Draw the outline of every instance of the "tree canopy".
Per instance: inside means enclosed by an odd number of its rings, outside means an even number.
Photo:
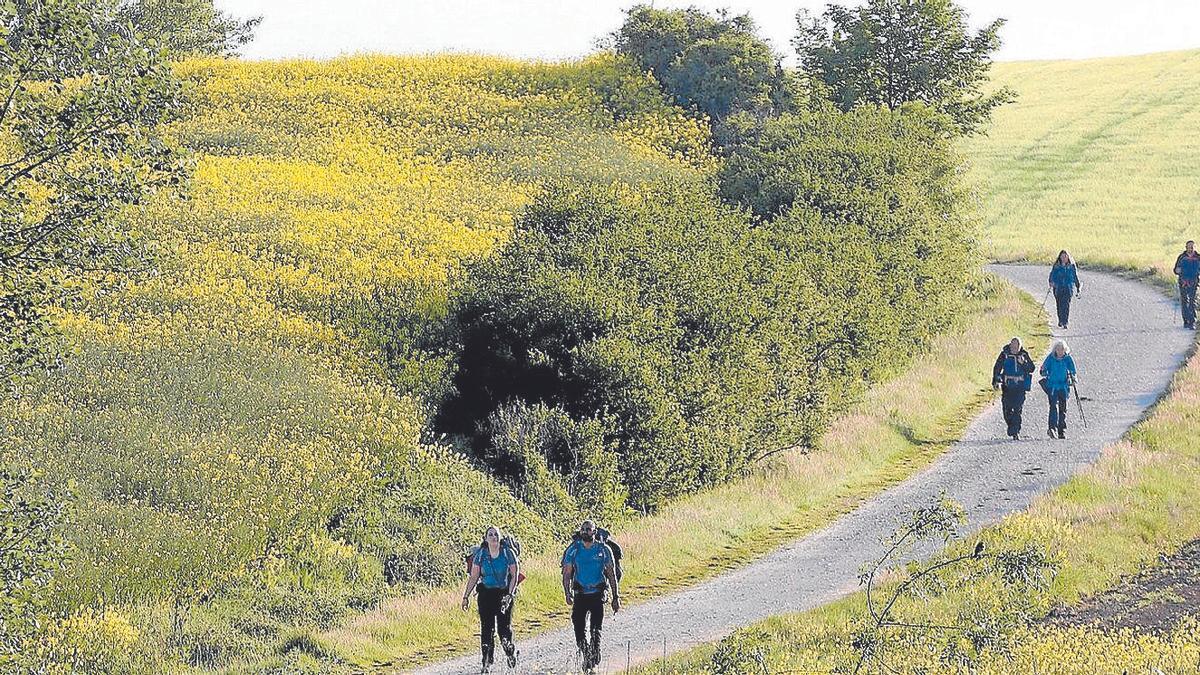
[[[1014,93],[1007,88],[986,94],[982,88],[988,76],[992,55],[1000,45],[999,32],[1005,21],[998,18],[974,34],[969,31],[964,10],[950,0],[870,0],[863,6],[851,9],[830,4],[819,19],[804,9],[797,13],[798,31],[793,40],[804,73],[817,84],[827,87],[830,97],[844,111],[862,103],[881,104],[893,109],[909,102],[921,102],[951,117],[960,134],[978,133],[996,107],[1012,100]]]
[[[779,58],[765,41],[757,35],[754,21],[747,15],[732,16],[720,11],[715,17],[695,7],[676,10],[655,9],[644,4],[630,8],[622,27],[612,36],[616,51],[631,58],[639,67],[652,73],[677,104],[703,112],[716,122],[742,110],[763,117],[788,107],[789,77],[779,64]]]
[[[109,31],[96,21],[93,4],[82,0],[28,0],[0,4],[0,157],[0,378],[10,378],[37,364],[46,362],[47,313],[65,289],[77,285],[81,276],[126,271],[139,264],[132,236],[116,221],[121,208],[138,203],[156,189],[180,182],[182,159],[158,134],[160,124],[172,118],[183,106],[182,89],[161,53],[135,37]]]

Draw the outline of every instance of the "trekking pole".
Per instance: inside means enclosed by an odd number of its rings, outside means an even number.
[[[1049,287],[1046,293],[1041,304],[1044,312],[1048,312],[1046,307],[1046,303],[1050,294],[1051,290]]]
[[[1080,396],[1078,392],[1075,379],[1071,377],[1070,384],[1076,400],[1082,424],[1085,429],[1087,428],[1087,424]]]

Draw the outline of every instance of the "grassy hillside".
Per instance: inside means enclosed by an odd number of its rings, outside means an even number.
[[[995,258],[1048,260],[1065,247],[1085,264],[1151,270],[1164,279],[1187,238],[1200,239],[1200,79],[1200,50],[1130,57],[1072,61],[1004,63],[993,68],[996,83],[1012,87],[1020,95],[1015,103],[999,109],[987,135],[968,140],[963,150],[972,163],[972,178],[982,193],[986,227],[985,250]]]
[[[422,441],[425,400],[445,386],[445,354],[424,348],[427,333],[446,310],[447,284],[462,260],[489,252],[507,237],[513,219],[544,173],[636,182],[666,175],[699,180],[709,171],[705,128],[666,104],[654,84],[605,57],[574,64],[538,65],[469,56],[268,63],[201,61],[181,65],[182,75],[196,83],[197,114],[170,131],[197,156],[187,200],[153,203],[128,218],[156,259],[156,269],[113,292],[87,288],[59,316],[71,354],[62,369],[29,382],[0,414],[2,460],[47,469],[50,482],[73,486],[76,497],[67,535],[76,553],[57,581],[55,610],[76,615],[54,647],[81,668],[161,672],[170,664],[219,665],[240,654],[272,652],[286,625],[327,625],[340,615],[457,571],[456,552],[490,521],[513,523],[535,549],[545,524],[500,486],[445,449]]]

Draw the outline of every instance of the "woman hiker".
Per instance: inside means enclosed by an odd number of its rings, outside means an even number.
[[[510,546],[504,544],[499,528],[492,526],[485,531],[484,543],[475,554],[471,564],[471,571],[463,594],[461,606],[464,611],[468,610],[470,593],[478,587],[478,612],[480,620],[480,636],[482,655],[482,669],[485,673],[494,662],[494,638],[497,631],[510,668],[515,667],[518,653],[513,642],[513,635],[511,627],[513,598],[518,582],[519,560]]]
[[[1044,386],[1049,398],[1048,436],[1055,439],[1055,431],[1059,439],[1065,439],[1066,419],[1066,406],[1070,388],[1074,382],[1077,372],[1075,363],[1069,352],[1069,348],[1064,340],[1057,340],[1052,351],[1042,363],[1040,372],[1046,379]]]
[[[1004,347],[996,359],[993,369],[993,388],[1001,388],[1004,418],[1007,426],[1007,435],[1014,440],[1018,440],[1022,424],[1022,411],[1026,395],[1031,385],[1031,380],[1035,365],[1027,351],[1023,349],[1021,339],[1014,336],[1008,345]]]
[[[1060,328],[1067,328],[1071,301],[1073,295],[1081,289],[1076,266],[1072,258],[1066,250],[1061,250],[1049,274],[1049,284],[1056,301],[1058,324]]]

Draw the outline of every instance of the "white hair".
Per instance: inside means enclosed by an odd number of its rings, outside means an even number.
[[[1070,349],[1066,341],[1062,339],[1059,339],[1055,341],[1053,349],[1056,351],[1059,346],[1062,346],[1064,354],[1070,354]]]

